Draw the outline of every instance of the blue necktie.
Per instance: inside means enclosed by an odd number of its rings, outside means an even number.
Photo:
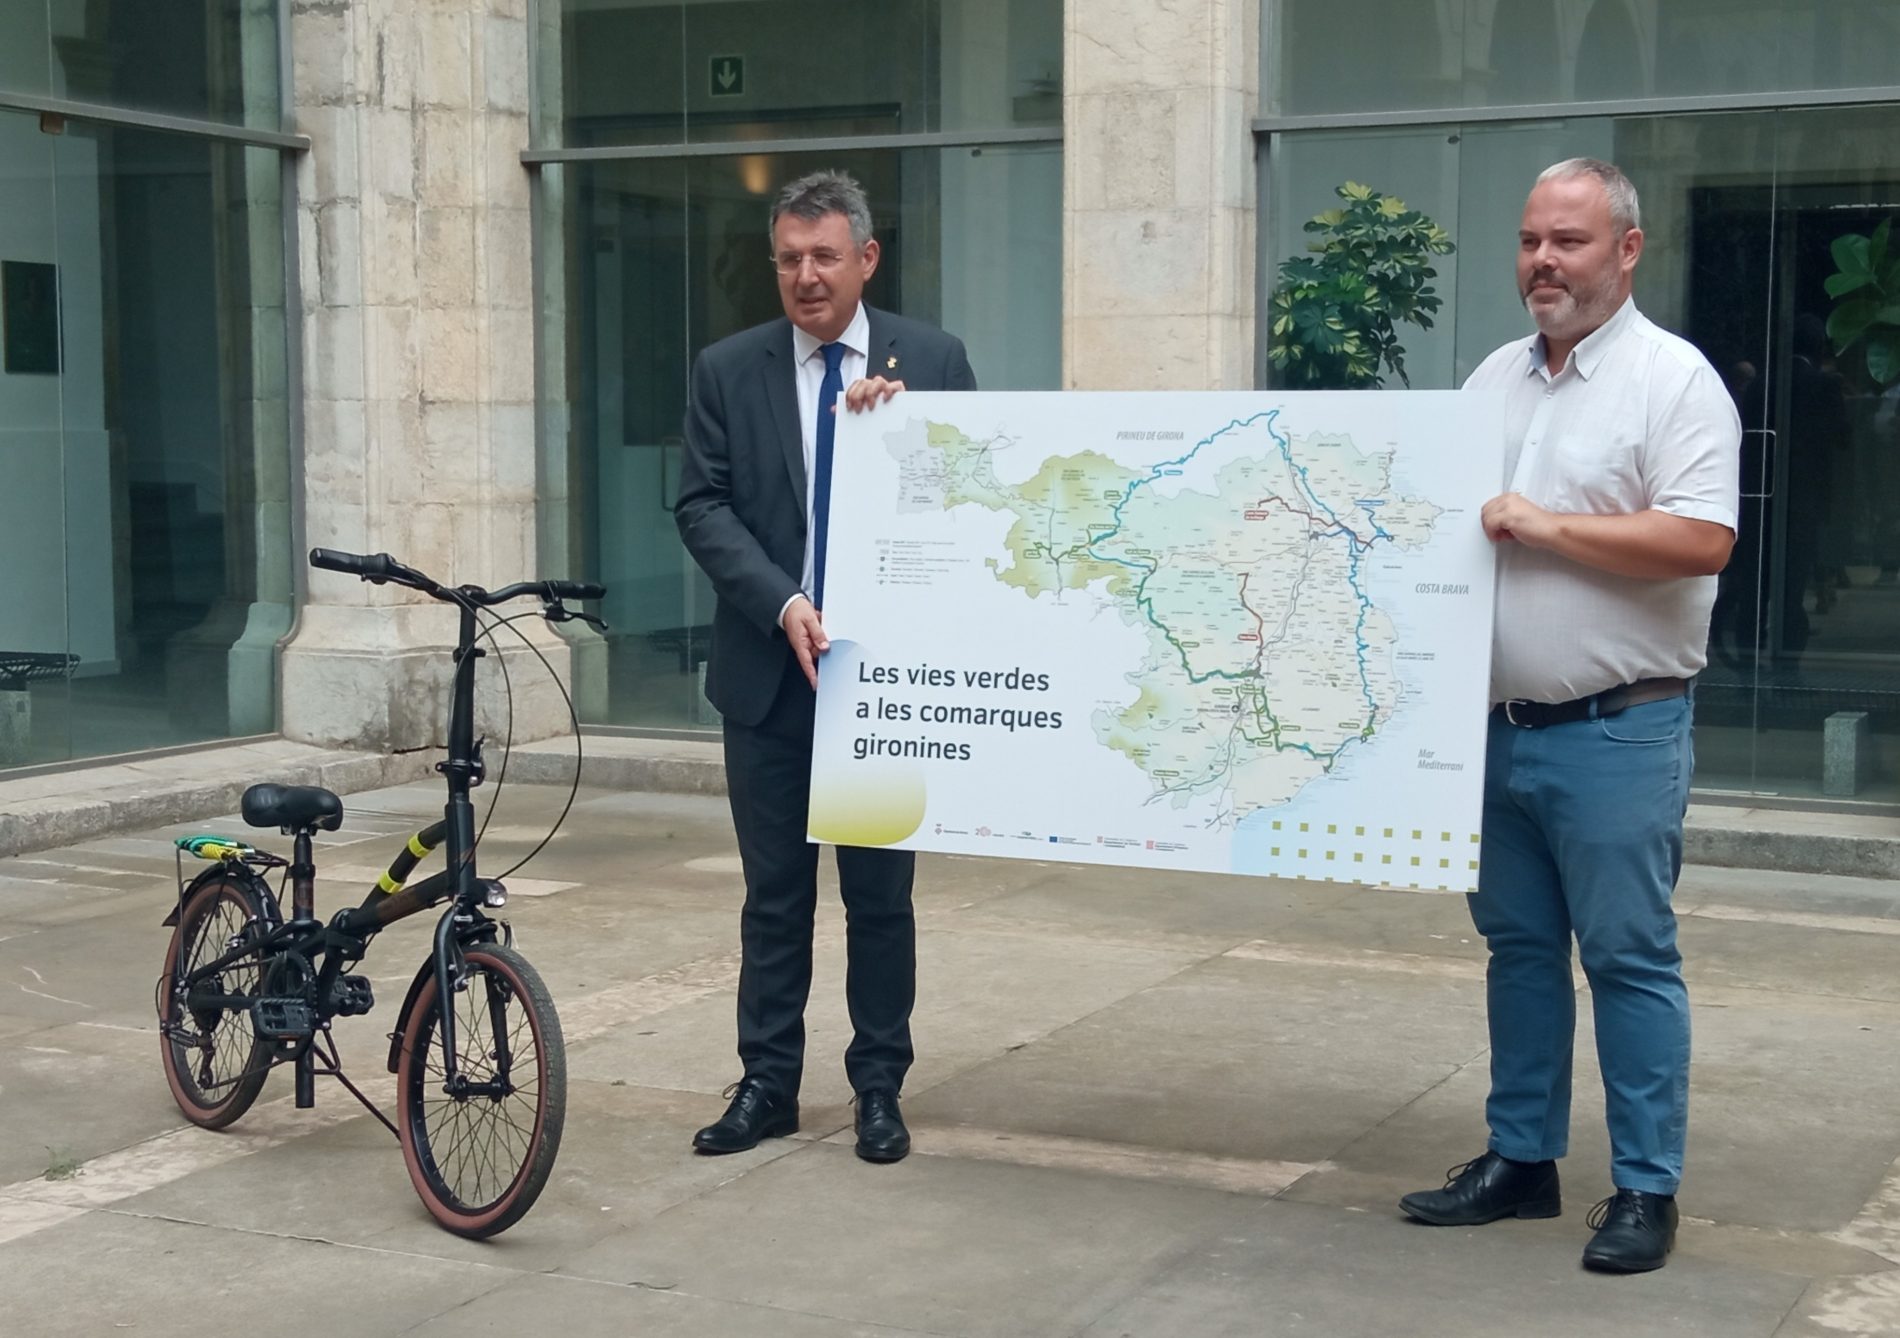
[[[825,363],[825,374],[819,390],[815,436],[815,456],[813,492],[814,587],[812,594],[813,605],[822,611],[824,600],[828,522],[836,422],[834,407],[842,389],[841,369],[845,346],[839,342],[822,346]]]

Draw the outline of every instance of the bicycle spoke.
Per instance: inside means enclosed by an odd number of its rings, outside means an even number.
[[[505,946],[469,948],[466,980],[447,1002],[455,1011],[455,1093],[449,1092],[441,1044],[442,1001],[431,996],[428,1012],[412,1025],[416,1039],[406,1053],[404,1085],[404,1136],[417,1189],[440,1223],[461,1234],[483,1238],[506,1228],[531,1206],[545,1185],[560,1138],[564,1112],[563,1054],[558,1026],[540,978]]]
[[[208,883],[191,897],[177,927],[169,959],[159,1019],[165,1065],[181,1110],[196,1123],[214,1128],[230,1123],[250,1106],[264,1083],[269,1060],[251,1022],[248,1004],[261,990],[264,963],[255,950],[243,951],[256,911],[250,892],[235,880]],[[241,952],[231,959],[234,944]],[[206,969],[226,958],[215,970]]]
[[[507,979],[479,970],[456,995],[458,1072],[471,1085],[493,1084],[503,1079],[497,1055],[507,1053],[510,1091],[498,1098],[486,1095],[455,1097],[442,1092],[446,1074],[440,1058],[439,1033],[428,1037],[421,1114],[439,1175],[450,1192],[466,1205],[482,1206],[509,1190],[529,1160],[538,1123],[539,1093],[539,1052],[531,1020]],[[526,1084],[514,1086],[516,1074],[529,1075]],[[505,1042],[497,1043],[497,1021]]]

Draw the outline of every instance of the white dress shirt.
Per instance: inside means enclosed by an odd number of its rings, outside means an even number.
[[[1506,410],[1505,488],[1554,513],[1627,514],[1651,509],[1737,528],[1741,420],[1719,376],[1694,346],[1648,321],[1630,301],[1575,347],[1568,365],[1551,375],[1541,334],[1494,351],[1471,375],[1464,388],[1504,393]],[[1499,543],[1490,700],[1567,701],[1647,677],[1690,677],[1704,667],[1710,614],[1718,583],[1716,576],[1653,580],[1614,575],[1519,542]]]
[[[822,354],[823,342],[794,324],[792,332],[800,426],[806,472],[806,512],[807,532],[800,586],[807,598],[812,597],[815,581],[815,538],[813,520],[815,481],[816,429],[819,398],[825,373],[825,360]],[[841,364],[841,387],[847,387],[867,374],[870,323],[862,303],[837,341],[846,348]],[[845,413],[841,388],[837,412]],[[779,611],[782,624],[790,599]]]

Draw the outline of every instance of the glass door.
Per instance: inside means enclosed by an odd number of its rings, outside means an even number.
[[[1711,620],[1708,666],[1698,683],[1697,789],[1705,793],[1889,803],[1900,800],[1893,748],[1900,715],[1900,471],[1881,410],[1895,402],[1870,370],[1865,346],[1837,348],[1828,321],[1842,302],[1827,288],[1846,238],[1870,238],[1883,219],[1900,216],[1900,155],[1891,147],[1900,118],[1892,108],[1832,108],[1809,111],[1638,120],[1618,125],[1614,155],[1642,186],[1649,243],[1636,291],[1646,311],[1696,344],[1723,375],[1743,420],[1741,524]]]
[[[1881,290],[1877,283],[1846,291],[1829,280],[1866,264],[1879,229],[1900,227],[1900,108],[1872,107],[1783,112],[1774,117],[1778,164],[1772,199],[1772,271],[1766,317],[1771,353],[1760,406],[1773,461],[1761,530],[1761,611],[1755,663],[1755,790],[1760,793],[1888,803],[1900,801],[1900,585],[1900,396],[1877,332],[1847,342],[1855,306]],[[1885,288],[1889,339],[1900,325],[1891,319],[1892,277]]]
[[[75,652],[66,599],[69,552],[85,547],[69,518],[69,500],[84,478],[69,477],[69,460],[64,448],[65,378],[70,366],[97,354],[100,331],[69,326],[63,315],[72,306],[68,290],[77,284],[68,256],[85,238],[61,233],[72,220],[59,209],[55,181],[55,138],[30,114],[0,112],[0,250],[0,480],[0,572],[7,573],[7,594],[0,601],[0,768],[61,760],[71,755],[71,684],[78,657],[98,649],[86,634]]]
[[[270,732],[276,726],[276,643],[290,625],[289,418],[280,161],[276,151],[172,134],[0,112],[0,433],[0,566],[10,585],[0,604],[0,768]]]

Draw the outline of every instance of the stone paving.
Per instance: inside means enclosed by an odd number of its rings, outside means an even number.
[[[585,788],[564,833],[516,880],[509,916],[560,1003],[571,1065],[567,1136],[549,1189],[526,1220],[495,1242],[471,1244],[435,1229],[411,1192],[395,1140],[331,1083],[299,1112],[282,1077],[230,1132],[186,1128],[164,1087],[150,1005],[173,892],[171,834],[238,828],[229,817],[0,859],[0,1114],[0,1331],[23,1338],[123,1333],[815,1335],[1698,1334],[1900,1334],[1900,897],[1886,880],[1690,866],[1678,898],[1696,1017],[1690,1157],[1679,1251],[1660,1274],[1608,1279],[1579,1269],[1586,1209],[1609,1190],[1599,1091],[1582,1000],[1577,1112],[1562,1218],[1465,1230],[1423,1228],[1401,1218],[1394,1201],[1481,1149],[1486,1060],[1481,953],[1459,897],[1302,882],[1151,875],[1028,862],[927,858],[920,867],[918,1061],[905,1095],[917,1152],[898,1166],[871,1167],[851,1155],[840,913],[833,893],[823,901],[801,1134],[731,1158],[696,1158],[687,1143],[730,1083],[739,878],[723,801]],[[403,835],[439,812],[439,790],[416,783],[351,795],[345,829],[320,843],[319,909],[353,899]],[[411,921],[389,932],[367,962],[379,1007],[337,1028],[346,1066],[387,1104],[382,1040],[429,930]],[[566,789],[510,785],[483,847],[484,870],[498,871],[540,837]]]

